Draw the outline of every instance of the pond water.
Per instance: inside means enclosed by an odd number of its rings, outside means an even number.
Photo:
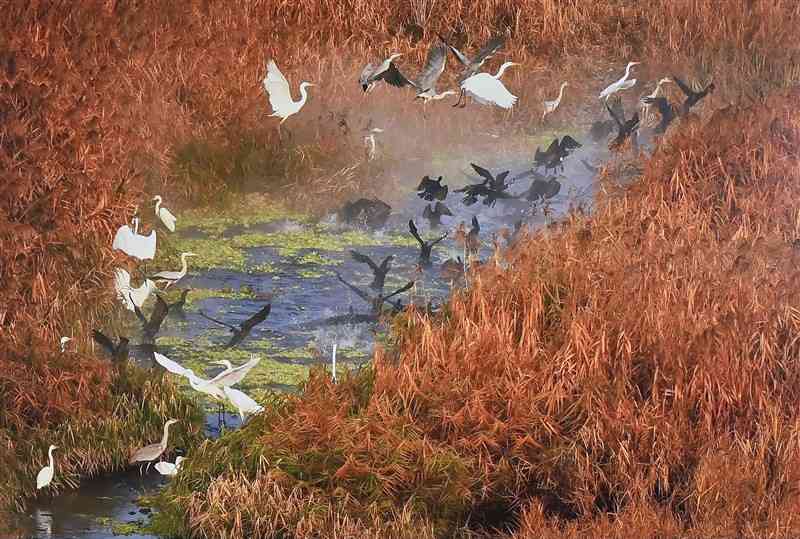
[[[159,352],[210,379],[223,368],[213,362],[226,358],[237,366],[257,353],[262,361],[237,387],[257,400],[267,391],[293,391],[307,376],[310,365],[329,363],[332,346],[338,344],[337,364],[353,369],[369,360],[373,344],[383,329],[376,323],[346,324],[330,323],[331,318],[352,313],[369,313],[369,305],[337,280],[334,271],[369,293],[370,268],[353,260],[348,250],[356,249],[379,263],[387,254],[395,256],[384,290],[393,290],[414,279],[417,283],[413,290],[400,296],[404,303],[442,304],[450,291],[451,280],[439,271],[442,262],[465,254],[454,238],[453,229],[463,221],[467,229],[474,215],[480,220],[482,244],[479,257],[484,261],[492,255],[492,234],[522,219],[533,229],[548,219],[528,203],[498,201],[491,209],[480,203],[465,207],[453,189],[479,180],[474,173],[464,177],[445,180],[451,191],[446,203],[455,215],[443,218],[441,230],[431,231],[421,213],[426,204],[414,191],[419,178],[409,179],[407,197],[394,207],[387,225],[378,231],[356,231],[331,219],[316,223],[276,216],[244,225],[233,223],[210,226],[200,218],[183,227],[178,212],[179,230],[168,239],[174,251],[191,250],[201,255],[189,261],[189,274],[165,294],[173,302],[184,287],[192,287],[183,313],[169,313],[155,342]],[[79,489],[32,501],[27,515],[20,517],[21,537],[98,538],[121,533],[139,539],[148,538],[149,510],[137,504],[138,497],[161,487],[168,481],[151,468],[144,476],[134,470],[84,481]],[[578,160],[584,157],[597,164],[597,150],[582,149],[567,160],[561,193],[549,202],[553,219],[577,202],[590,204],[593,196],[592,175]],[[203,317],[201,313],[236,326],[266,305],[268,293],[274,293],[271,313],[236,349],[222,349],[231,334],[228,329]],[[431,238],[449,230],[451,235],[433,250],[433,267],[420,273],[417,268],[419,248],[408,232],[408,219],[413,218],[424,238]],[[522,158],[499,158],[482,165],[494,172],[511,169],[510,179],[530,168],[530,160]],[[207,402],[207,436],[219,436],[215,403]],[[140,347],[134,361],[145,367],[159,368]],[[133,313],[126,313],[132,343],[136,343],[138,324]],[[526,190],[531,179],[520,179],[510,188],[514,194]],[[240,423],[239,416],[226,412],[226,428],[236,428]],[[153,299],[142,310],[149,316]],[[228,259],[211,256],[216,252],[228,255]],[[187,453],[190,448],[176,448],[179,453]]]

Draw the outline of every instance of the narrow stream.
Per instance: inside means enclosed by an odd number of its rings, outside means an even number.
[[[471,218],[477,214],[481,227],[481,260],[486,260],[493,254],[491,235],[523,218],[531,229],[540,226],[547,220],[540,208],[532,216],[529,202],[499,201],[491,209],[479,202],[467,208],[454,189],[480,180],[474,175],[444,179],[451,191],[445,203],[455,215],[443,218],[441,230],[431,231],[422,215],[426,203],[414,191],[419,178],[408,179],[408,195],[402,204],[396,204],[386,225],[381,230],[353,232],[353,227],[337,223],[334,217],[319,223],[282,218],[268,218],[248,226],[206,227],[202,222],[182,227],[178,212],[179,229],[169,240],[192,250],[232,244],[241,256],[237,267],[221,267],[198,256],[198,266],[190,264],[189,274],[165,294],[173,302],[183,288],[193,288],[183,313],[169,313],[155,342],[159,351],[202,376],[211,377],[224,368],[212,362],[225,358],[238,366],[256,352],[262,361],[237,388],[258,399],[267,391],[294,391],[312,365],[329,362],[333,343],[338,344],[337,364],[353,369],[369,360],[376,335],[382,330],[374,324],[328,324],[324,320],[341,315],[369,312],[369,306],[337,280],[334,271],[367,292],[372,275],[368,267],[353,260],[348,250],[356,249],[379,263],[387,254],[395,256],[384,290],[395,290],[410,280],[417,280],[416,288],[400,297],[405,305],[411,302],[440,304],[446,301],[452,281],[440,271],[442,262],[465,254],[453,237],[456,226],[463,221],[468,231]],[[139,539],[155,537],[146,533],[150,511],[136,502],[142,494],[161,488],[168,481],[152,469],[141,477],[137,469],[84,481],[79,489],[32,501],[28,515],[20,518],[21,537],[97,538],[120,534]],[[553,220],[578,201],[590,205],[593,198],[593,177],[579,161],[595,151],[581,149],[567,160],[560,194],[549,201]],[[230,336],[229,330],[202,317],[199,312],[236,326],[265,305],[267,293],[275,293],[271,314],[238,348],[224,351],[222,347]],[[450,236],[433,250],[433,267],[420,274],[415,267],[420,250],[408,231],[408,219],[413,218],[424,238],[433,238],[449,230]],[[496,173],[511,169],[510,179],[531,167],[529,159],[500,159],[482,165]],[[207,403],[207,435],[219,436],[215,404]],[[510,191],[517,194],[529,188],[530,178],[514,182]],[[137,343],[138,322],[130,312],[128,332]],[[225,419],[228,428],[236,428],[241,420],[229,410]],[[143,366],[152,366],[147,358],[134,359]],[[152,308],[152,298],[143,309],[147,315]],[[176,448],[183,454],[190,448]]]

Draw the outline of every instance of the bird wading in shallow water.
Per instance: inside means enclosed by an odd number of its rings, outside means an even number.
[[[49,465],[42,468],[37,475],[36,481],[37,485],[37,490],[44,488],[50,484],[54,476],[55,467],[54,466],[53,451],[59,447],[51,444],[48,450]]]

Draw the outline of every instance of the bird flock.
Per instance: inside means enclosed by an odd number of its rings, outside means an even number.
[[[425,116],[425,105],[458,94],[454,107],[466,107],[468,97],[477,103],[511,110],[518,100],[500,80],[506,70],[519,63],[503,62],[494,75],[481,69],[503,47],[509,34],[494,35],[471,59],[439,34],[439,41],[430,47],[425,62],[415,77],[406,76],[396,63],[403,55],[395,52],[377,64],[367,63],[357,80],[364,94],[369,94],[381,82],[397,88],[410,87],[415,91],[414,99],[422,102]],[[151,357],[166,371],[187,380],[191,388],[221,403],[230,402],[238,411],[242,421],[264,409],[252,398],[235,388],[260,361],[257,355],[236,368],[227,359],[217,362],[225,369],[211,379],[203,378],[155,350],[154,339],[169,312],[181,312],[191,288],[183,289],[179,301],[169,305],[159,293],[159,284],[165,290],[179,282],[188,272],[188,259],[197,254],[185,251],[180,256],[180,270],[146,274],[138,286],[133,286],[130,272],[118,267],[114,273],[114,285],[117,297],[124,308],[135,313],[142,326],[143,342],[150,345]],[[416,187],[418,197],[427,202],[422,214],[432,231],[442,227],[442,218],[455,216],[445,202],[449,195],[458,194],[464,206],[472,206],[482,199],[483,206],[492,207],[499,201],[542,203],[556,196],[562,188],[556,172],[563,172],[565,158],[584,145],[570,135],[554,139],[544,151],[537,147],[532,156],[532,168],[507,181],[510,170],[495,173],[472,162],[471,167],[482,180],[451,191],[440,176],[435,180],[426,174]],[[695,89],[675,75],[660,79],[652,92],[639,98],[639,109],[627,118],[618,94],[638,84],[631,71],[641,62],[628,62],[622,77],[605,88],[598,95],[610,118],[592,122],[586,135],[594,144],[604,140],[617,131],[608,148],[618,150],[629,139],[635,149],[642,122],[655,125],[653,133],[662,135],[675,119],[687,115],[691,108],[716,89],[714,83]],[[348,320],[373,321],[386,314],[384,304],[389,305],[389,315],[400,311],[405,307],[396,297],[416,286],[415,279],[387,294],[383,290],[394,257],[390,254],[378,263],[354,249],[350,254],[354,260],[367,266],[373,275],[368,291],[354,285],[335,272],[337,279],[370,306],[368,314],[356,315],[351,311]],[[286,120],[300,111],[308,100],[308,88],[315,84],[304,81],[299,84],[300,99],[294,102],[289,84],[273,59],[269,59],[263,84],[274,117],[280,118],[277,134]],[[156,254],[157,232],[153,228],[147,236],[139,232],[139,218],[135,215],[130,223],[119,227],[111,246],[140,261],[152,260]],[[449,258],[441,264],[441,274],[455,278],[466,274],[467,264],[479,250],[481,226],[477,216],[473,216],[469,230],[461,223],[455,231],[455,240],[464,246],[464,257]],[[164,476],[176,476],[185,458],[178,456],[173,464],[162,460],[168,444],[169,427],[179,421],[171,418],[164,423],[161,441],[135,450],[130,456],[129,464],[152,465]],[[375,228],[384,224],[392,208],[380,200],[361,199],[347,204],[338,214],[345,222],[359,222]],[[232,335],[225,348],[233,348],[242,343],[256,326],[264,322],[271,312],[271,299],[237,327],[200,313],[204,318],[230,329]],[[436,246],[450,235],[449,231],[425,240],[413,220],[408,221],[409,232],[419,245],[418,272],[432,267],[431,254]],[[127,337],[118,335],[117,342],[95,329],[92,338],[118,366],[129,359],[129,341]],[[461,65],[457,90],[437,91],[437,84],[445,69],[449,51]],[[153,197],[155,217],[168,232],[176,232],[177,217],[164,206],[160,194]],[[58,447],[50,444],[47,464],[36,476],[37,490],[51,484],[55,471],[53,452]],[[557,98],[542,102],[542,121],[559,109],[569,83],[560,84]],[[383,132],[370,124],[364,132],[368,160],[376,158],[375,134]],[[664,93],[664,85],[675,83],[685,97],[681,103],[673,104]],[[510,185],[528,177],[534,178],[529,187],[516,195],[509,192]],[[156,295],[156,304],[148,318],[141,309],[152,293]],[[522,225],[519,220],[506,238],[510,244]],[[588,171],[596,173],[599,167],[580,159]],[[332,359],[334,382],[336,378],[336,347],[334,343]],[[59,344],[63,353],[72,338],[62,337]]]

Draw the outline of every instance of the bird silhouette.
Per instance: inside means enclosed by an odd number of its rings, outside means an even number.
[[[264,321],[271,311],[271,302],[268,303],[257,312],[243,322],[238,327],[215,319],[208,316],[200,310],[200,315],[205,318],[220,325],[227,327],[231,330],[233,334],[231,338],[223,348],[227,349],[235,347],[239,344],[249,335],[253,328]]]

